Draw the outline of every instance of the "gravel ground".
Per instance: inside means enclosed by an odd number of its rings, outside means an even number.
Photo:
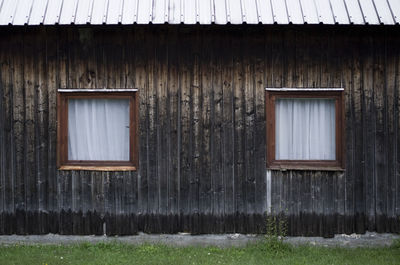
[[[176,246],[208,246],[212,245],[221,247],[240,246],[244,246],[249,243],[253,243],[263,239],[262,235],[227,234],[221,235],[192,235],[183,233],[170,235],[165,234],[157,235],[139,233],[138,235],[132,236],[111,237],[103,236],[71,236],[54,234],[42,235],[31,235],[27,236],[15,235],[0,236],[0,245],[29,244],[71,244],[83,242],[99,243],[100,242],[120,242],[132,244],[151,243],[158,243]],[[343,234],[337,235],[333,238],[311,237],[288,237],[284,240],[292,245],[307,244],[318,246],[334,247],[338,246],[343,247],[379,247],[390,246],[394,240],[400,238],[400,235],[390,234],[381,234],[368,232],[365,234],[355,234],[347,235]]]

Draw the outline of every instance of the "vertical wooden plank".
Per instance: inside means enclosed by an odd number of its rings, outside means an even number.
[[[366,200],[367,230],[376,230],[376,222],[375,218],[376,212],[376,181],[375,183],[376,169],[375,165],[376,143],[375,133],[376,127],[376,114],[374,104],[374,96],[373,75],[374,77],[373,68],[373,55],[374,53],[373,40],[372,36],[364,36],[363,39],[362,53],[363,63],[363,76],[364,98],[365,109],[364,122],[364,145],[366,149],[364,158],[365,164],[363,173],[364,177]]]
[[[268,38],[271,46],[271,86],[269,87],[276,87],[278,88],[283,86],[283,56],[282,49],[284,44],[283,41],[283,35],[282,31],[278,30],[272,30],[270,34],[271,34],[271,38]]]
[[[66,74],[62,71],[64,63],[63,65],[61,58],[62,44],[60,44],[62,38],[59,38],[59,30],[49,30],[46,36],[46,52],[45,67],[47,82],[48,104],[48,122],[47,126],[48,136],[48,167],[47,171],[48,179],[48,188],[47,192],[48,200],[47,210],[53,215],[57,215],[60,209],[58,206],[58,182],[56,164],[57,126],[57,89],[61,87],[61,76]],[[58,220],[53,220],[49,229],[52,234],[58,232]]]
[[[315,32],[310,33],[312,34],[307,35],[306,40],[307,45],[305,51],[305,63],[304,67],[306,67],[306,73],[307,77],[304,79],[306,86],[304,87],[312,88],[316,88],[321,87],[321,59],[323,52],[321,49],[321,42],[325,41],[322,40],[320,34]]]
[[[168,214],[172,217],[176,218],[179,211],[180,174],[180,154],[181,146],[179,126],[181,122],[179,80],[179,66],[178,62],[179,58],[179,39],[178,30],[174,29],[170,29],[168,33],[169,38],[168,45],[168,93],[169,103],[166,104],[169,109],[169,128],[170,140],[168,144],[169,167],[168,200],[169,209]],[[171,225],[170,232],[177,232],[175,227],[177,226],[175,219],[171,219],[172,224]]]
[[[342,75],[343,71],[348,67],[346,63],[349,59],[343,59],[347,54],[347,41],[342,40],[347,37],[339,30],[336,30],[331,33],[328,38],[329,42],[328,48],[329,52],[327,57],[329,68],[328,70],[331,76],[330,82],[330,86],[335,87],[341,87],[348,90],[347,84]],[[336,220],[333,224],[335,228],[333,233],[345,233],[345,223],[346,193],[345,195],[346,187],[346,172],[339,172],[333,176],[333,194],[334,202],[333,207]],[[354,84],[353,94],[352,98],[356,101],[355,91],[360,91],[361,87],[360,79],[361,75],[359,60],[355,60],[354,65],[355,69],[358,69],[357,79],[353,79],[359,82]],[[362,153],[357,152],[359,164],[362,160]],[[358,174],[358,178],[362,178],[362,174]],[[358,138],[362,141],[362,137],[359,136]],[[358,169],[362,171],[362,166]],[[363,190],[362,185],[359,190]],[[359,96],[358,101],[362,100]],[[347,147],[347,141],[345,138],[346,145]],[[359,140],[356,144],[360,144]],[[359,120],[357,124],[360,124]],[[359,41],[357,41],[358,46]]]
[[[72,31],[70,35],[72,39],[71,38],[70,42],[72,46],[70,47],[72,55],[73,65],[70,66],[74,68],[73,71],[76,76],[72,77],[73,83],[76,82],[76,88],[86,89],[91,88],[96,88],[95,55],[96,48],[94,40],[94,30],[91,28],[80,28],[80,29]]]
[[[399,218],[400,214],[400,155],[400,137],[399,133],[400,115],[400,50],[399,48],[400,40],[396,39],[393,43],[394,47],[396,47],[395,58],[397,58],[395,62],[395,93],[394,102],[393,102],[395,110],[394,114],[395,118],[394,122],[395,133],[396,131],[395,138],[395,142],[394,159],[396,163],[394,170],[395,174],[394,173],[395,180],[394,178],[395,184],[395,205],[396,217]],[[398,233],[400,230],[400,226],[398,223],[396,229]]]
[[[95,33],[96,39],[94,43],[95,43],[94,49],[95,63],[95,70],[97,74],[96,77],[96,88],[100,88],[105,89],[108,87],[107,80],[108,82],[107,71],[107,61],[106,54],[105,54],[107,49],[105,44],[106,34],[103,30],[96,30]]]
[[[307,50],[307,38],[306,33],[302,30],[300,30],[295,32],[294,36],[295,48],[295,55],[294,59],[295,63],[294,68],[295,66],[295,76],[293,82],[296,87],[305,87],[306,85],[305,80],[307,75],[306,71],[307,71],[304,65],[305,63],[305,54],[306,54],[305,50]]]
[[[24,61],[23,76],[24,80],[25,116],[24,146],[25,146],[23,155],[24,157],[24,173],[25,191],[26,213],[26,228],[28,233],[33,233],[38,227],[38,220],[33,215],[37,210],[38,206],[37,175],[37,169],[35,163],[36,158],[35,149],[35,129],[36,123],[35,116],[38,100],[35,91],[35,76],[34,69],[35,65],[34,54],[36,54],[35,45],[35,38],[33,34],[24,33]]]
[[[182,218],[182,228],[187,231],[189,229],[189,225],[187,218],[191,212],[190,207],[191,202],[190,199],[190,187],[192,171],[192,112],[192,97],[191,74],[192,70],[191,43],[191,35],[187,32],[180,30],[179,33],[179,48],[180,52],[179,59],[179,83],[180,105],[180,111],[181,115],[180,122],[180,151],[180,162],[179,203],[179,207]]]
[[[399,108],[400,104],[399,100],[400,82],[400,50],[398,46],[400,42],[391,31],[387,31],[387,49],[386,53],[387,65],[386,75],[387,81],[388,113],[389,135],[388,144],[389,142],[388,156],[389,154],[388,164],[390,180],[392,180],[388,184],[390,191],[387,195],[388,199],[388,208],[391,213],[391,217],[395,220],[391,227],[391,232],[400,232],[400,225],[398,221],[400,214],[400,179],[399,154],[400,147],[399,140]]]
[[[335,233],[336,228],[335,215],[336,214],[335,210],[335,192],[334,181],[339,173],[335,172],[328,172],[330,171],[326,172],[326,187],[327,191],[325,197],[325,201],[324,212],[326,220],[326,236],[329,237],[333,237]]]
[[[312,230],[312,228],[309,217],[313,214],[312,203],[313,202],[311,181],[312,177],[312,172],[307,172],[304,176],[302,180],[301,187],[302,185],[301,192],[301,213],[304,214],[304,218],[302,219],[303,225],[302,224],[303,229],[302,231],[303,235],[304,235],[308,236]]]
[[[360,50],[360,37],[357,35],[351,37],[351,46],[349,50],[346,54],[347,58],[346,62],[348,63],[346,70],[351,76],[346,75],[349,79],[349,87],[346,91],[345,96],[349,99],[345,101],[348,115],[346,117],[346,131],[348,132],[346,135],[346,167],[350,169],[350,170],[346,172],[346,180],[353,179],[353,186],[354,191],[349,191],[352,193],[346,195],[352,197],[346,198],[348,202],[352,201],[353,205],[351,207],[349,203],[346,204],[348,208],[353,207],[354,210],[349,213],[355,217],[356,217],[354,225],[357,232],[360,233],[365,233],[364,221],[365,203],[363,169],[364,165],[363,161],[364,157],[363,120],[364,107],[363,103],[364,91],[362,83],[362,66]]]
[[[200,65],[200,45],[201,39],[200,30],[196,30],[192,33],[194,34],[192,41],[194,41],[192,53],[193,66],[191,83],[193,99],[193,118],[191,122],[193,129],[193,151],[192,162],[193,168],[192,175],[190,178],[190,197],[191,213],[194,218],[192,219],[191,228],[192,233],[198,233],[199,226],[198,219],[200,203],[199,198],[199,183],[201,176],[202,167],[201,160],[202,160],[201,156],[202,144],[201,140],[202,128],[202,118],[201,114],[203,106],[202,105],[202,95]]]
[[[66,40],[64,48],[67,57],[66,60],[66,74],[67,88],[80,88],[80,83],[85,80],[79,78],[82,74],[83,68],[79,57],[83,55],[79,53],[80,51],[79,33],[71,29],[65,29],[64,33]],[[83,86],[84,89],[84,85]]]
[[[127,61],[130,75],[134,76],[134,87],[138,89],[139,92],[136,100],[139,100],[139,163],[138,186],[138,201],[139,213],[143,214],[148,211],[148,172],[149,168],[148,159],[149,161],[148,144],[149,118],[148,99],[149,92],[148,90],[146,72],[147,74],[146,55],[146,49],[147,45],[142,44],[147,42],[145,33],[143,29],[136,29],[129,34],[133,37],[133,42],[128,49],[133,54],[127,53],[128,58]]]
[[[357,76],[354,69],[357,69],[357,64],[358,56],[353,56],[354,48],[358,43],[358,36],[348,33],[350,34],[345,35],[344,41],[342,49],[345,50],[343,62],[342,76],[344,89],[345,119],[346,122],[345,127],[346,164],[345,187],[346,193],[344,194],[345,198],[346,229],[346,233],[351,233],[354,229],[354,200],[355,196],[354,169],[353,159],[354,155],[354,132],[353,128],[354,120],[354,101],[353,97],[354,85],[354,75]]]
[[[136,234],[138,231],[137,215],[138,211],[138,202],[137,198],[138,198],[137,172],[125,172],[123,181],[124,181],[123,185],[124,189],[124,198],[125,200],[124,205],[126,205],[124,211],[125,217],[123,225],[128,227],[127,228],[124,234]]]
[[[237,213],[246,213],[246,203],[245,163],[245,97],[244,82],[243,78],[244,74],[243,63],[243,35],[239,32],[235,32],[232,36],[232,47],[234,51],[238,51],[233,54],[233,80],[232,84],[233,90],[234,116],[234,145],[233,149],[234,173],[234,189],[235,211]],[[238,231],[243,232],[243,225],[240,221],[240,219],[236,219],[236,223],[235,230]]]
[[[223,137],[222,133],[223,121],[223,85],[222,74],[224,66],[222,55],[218,52],[214,52],[214,67],[212,70],[212,80],[211,103],[211,134],[212,136],[210,149],[211,169],[211,175],[213,194],[213,214],[217,221],[215,225],[215,233],[220,233],[224,232],[223,228],[224,202],[225,191],[224,187],[223,162]],[[212,37],[214,40],[215,45],[213,47],[214,51],[221,51],[226,48],[223,46],[222,38],[220,35],[220,31],[213,31]]]
[[[80,218],[81,226],[80,230],[80,234],[94,234],[97,225],[91,217],[92,215],[93,201],[96,199],[92,197],[92,176],[93,172],[88,171],[84,171],[80,173],[79,179],[81,187],[81,204],[79,208],[78,207],[78,212],[81,213]]]
[[[122,42],[123,55],[123,67],[122,67],[125,86],[127,88],[137,88],[136,85],[135,62],[136,51],[134,45],[135,43],[136,29],[126,28],[121,33],[125,36]]]
[[[255,66],[255,61],[257,49],[256,42],[260,33],[256,30],[249,32],[248,37],[252,39],[251,43],[246,41],[247,37],[243,39],[244,45],[243,67],[244,69],[244,98],[243,96],[244,104],[244,137],[243,141],[244,147],[244,181],[245,205],[246,212],[244,212],[247,223],[245,227],[247,231],[254,231],[255,227],[253,216],[256,209],[255,184],[256,186],[255,179],[256,174],[255,167],[255,147],[256,115],[255,97],[256,93],[255,78],[256,71]]]
[[[73,197],[75,193],[73,190],[74,185],[73,180],[75,178],[76,172],[74,171],[58,171],[58,177],[59,189],[58,196],[59,194],[60,228],[60,234],[73,234],[73,206],[74,208],[73,201]]]
[[[81,217],[78,213],[82,213],[82,209],[84,202],[83,194],[82,179],[84,176],[84,171],[72,171],[71,182],[71,205],[67,205],[68,208],[71,207],[72,215],[72,233],[75,234],[82,234],[82,221]]]
[[[98,81],[99,78],[101,78],[98,72],[97,73],[98,67],[98,57],[97,55],[99,47],[99,40],[98,33],[95,29],[91,29],[91,31],[89,37],[90,37],[88,46],[88,50],[87,52],[88,56],[86,64],[85,78],[87,79],[87,88],[93,89],[98,88],[102,88],[102,87]]]
[[[233,72],[233,48],[232,43],[227,37],[232,33],[230,31],[222,33],[223,44],[224,48],[221,52],[221,56],[223,59],[222,79],[223,83],[223,126],[222,130],[223,136],[223,176],[225,187],[225,199],[224,197],[225,205],[224,209],[225,217],[225,233],[234,232],[234,226],[231,219],[235,213],[234,180],[233,156],[234,126],[233,119],[234,115],[233,102],[233,90],[232,86]]]
[[[6,139],[8,140],[8,158],[9,160],[6,167],[7,171],[6,172],[8,176],[6,183],[5,183],[7,191],[6,195],[9,199],[7,205],[7,212],[9,213],[9,217],[8,221],[13,223],[8,225],[5,230],[7,234],[11,234],[16,233],[16,222],[17,224],[16,215],[16,203],[17,199],[15,186],[16,180],[15,172],[16,154],[15,146],[14,129],[14,69],[13,56],[11,56],[14,46],[12,45],[16,42],[10,37],[11,41],[7,41],[6,49],[4,51],[8,53],[7,60],[7,72],[5,72],[7,83],[6,81],[5,88],[5,95],[8,95],[8,104],[6,107],[6,115],[8,118],[7,124],[5,128],[8,135]]]
[[[157,29],[154,33],[157,37],[155,49],[154,81],[157,90],[156,92],[157,96],[156,103],[156,115],[155,120],[157,128],[156,136],[157,138],[156,147],[157,165],[157,184],[159,203],[159,210],[157,214],[166,215],[168,211],[169,203],[168,197],[170,172],[169,168],[170,166],[169,162],[170,162],[168,146],[170,143],[170,122],[169,118],[170,116],[168,92],[168,45],[167,40],[168,32],[162,29]]]
[[[35,157],[35,163],[37,178],[37,184],[38,202],[37,211],[39,216],[38,225],[39,233],[43,233],[47,234],[49,232],[48,221],[47,207],[48,199],[48,165],[48,142],[49,136],[48,129],[48,114],[49,112],[47,76],[46,67],[46,49],[45,40],[47,36],[46,31],[41,31],[39,37],[35,38],[35,55],[36,66],[34,69],[35,87],[35,91],[37,106],[34,114],[35,126],[35,141],[34,145]]]
[[[282,176],[282,172],[273,170],[272,172],[271,170],[271,206],[270,213],[273,215],[279,212],[281,205],[280,205],[282,200],[283,200],[281,196]]]
[[[156,74],[156,64],[158,63],[156,60],[156,32],[153,30],[149,30],[147,42],[147,74],[149,115],[148,113],[149,121],[148,156],[148,170],[147,174],[148,180],[148,213],[152,213],[154,214],[158,213],[160,204],[159,190],[158,189],[159,185],[158,172],[159,168],[158,163],[157,131],[157,115],[158,111],[157,107],[158,89],[158,77]]]
[[[313,172],[312,177],[312,189],[313,203],[313,207],[314,219],[312,220],[313,226],[313,235],[320,235],[322,234],[320,230],[321,226],[320,227],[320,222],[322,215],[322,208],[321,187],[321,174],[318,170],[317,172]]]
[[[124,66],[120,63],[124,61],[123,60],[122,37],[119,30],[115,30],[111,31],[105,31],[106,36],[103,40],[104,50],[105,68],[104,67],[105,72],[105,76],[107,79],[105,83],[106,88],[112,89],[119,88],[125,88],[125,81],[120,82],[122,78],[120,77],[124,75]]]
[[[394,112],[395,108],[394,104],[395,96],[395,74],[396,52],[393,46],[394,38],[385,31],[385,52],[384,56],[385,64],[385,85],[386,87],[385,114],[387,125],[385,126],[387,135],[385,138],[387,166],[387,192],[385,195],[385,199],[387,203],[387,209],[388,225],[386,230],[391,232],[395,231],[395,225],[392,220],[396,220],[395,209],[395,176],[395,170],[394,158],[396,142],[395,141],[395,133],[394,128],[395,122],[394,120],[395,116]]]
[[[296,73],[296,69],[297,63],[295,59],[296,57],[296,36],[295,32],[289,29],[290,30],[285,30],[282,37],[283,37],[282,42],[283,40],[282,50],[284,50],[282,58],[283,60],[282,65],[282,87],[296,87],[297,82]]]
[[[111,219],[112,226],[110,234],[114,234],[118,235],[121,234],[123,235],[127,227],[123,222],[125,210],[127,205],[125,204],[124,197],[124,179],[128,177],[122,172],[112,172],[112,178],[113,190],[112,192],[113,196],[112,207],[114,208],[110,215]]]
[[[102,172],[94,172],[89,175],[90,177],[90,196],[91,201],[90,210],[94,218],[96,218],[96,222],[91,222],[91,230],[92,234],[101,235],[103,234],[103,222],[99,219],[104,216],[105,210],[105,185],[104,183],[108,180]]]
[[[8,96],[9,95],[5,94],[6,90],[5,85],[8,82],[6,81],[8,70],[8,65],[6,55],[3,53],[6,49],[4,40],[0,40],[0,48],[3,52],[0,55],[0,234],[5,234],[5,225],[6,213],[6,205],[9,203],[6,197],[6,151],[6,140],[5,142],[6,134],[6,107],[8,104]]]
[[[15,56],[12,57],[13,73],[12,79],[13,87],[13,130],[15,147],[14,158],[15,163],[13,168],[15,179],[14,183],[16,216],[16,222],[17,234],[22,234],[26,233],[25,224],[25,212],[26,208],[25,199],[25,181],[24,177],[25,153],[25,146],[24,142],[25,136],[25,91],[23,73],[23,68],[24,62],[23,57],[24,55],[23,40],[20,34],[13,39],[13,42],[9,44],[13,46],[11,51]]]
[[[69,74],[70,76],[69,70],[70,72],[69,65],[70,65],[68,51],[69,44],[68,41],[67,30],[65,29],[60,29],[56,31],[58,36],[57,37],[57,42],[56,40],[57,46],[57,66],[59,71],[57,71],[57,79],[61,88],[71,88],[71,85],[69,81]],[[49,48],[51,47],[50,43],[54,43],[55,42],[50,42],[48,39],[47,44]]]
[[[252,60],[252,65],[254,65],[254,111],[254,133],[253,137],[254,147],[253,161],[254,165],[254,172],[253,170],[255,185],[254,195],[255,205],[255,212],[262,215],[270,209],[267,209],[266,198],[271,194],[267,194],[266,179],[266,175],[265,171],[266,167],[266,141],[265,124],[266,120],[265,115],[265,88],[268,82],[265,76],[271,71],[268,68],[270,55],[269,44],[264,36],[267,35],[263,29],[258,32],[258,37],[255,37],[255,42]]]
[[[320,43],[319,41],[320,49],[320,68],[319,72],[320,76],[320,83],[319,87],[334,87],[333,84],[333,76],[334,72],[332,68],[333,60],[331,60],[331,55],[332,45],[333,43],[330,38],[333,32],[326,31],[322,31],[319,35]]]
[[[118,172],[102,172],[103,177],[104,175],[105,180],[104,182],[105,198],[104,202],[105,206],[104,211],[105,209],[104,224],[104,234],[109,235],[115,235],[116,228],[116,215],[115,217],[116,209],[115,205],[116,187],[117,182],[116,178],[116,174],[118,174]]]
[[[385,74],[385,42],[383,33],[377,33],[377,35],[374,39],[373,46],[374,51],[373,76],[373,86],[374,90],[373,97],[373,105],[375,108],[375,135],[376,139],[375,146],[375,164],[376,172],[375,170],[376,196],[376,219],[376,228],[378,232],[382,232],[386,231],[387,205],[387,184],[388,180],[387,157],[387,148],[388,144],[387,139],[388,138],[387,131],[388,126],[387,121],[387,117],[385,114],[387,106]]]
[[[200,231],[207,232],[210,228],[211,224],[207,223],[207,217],[213,213],[212,203],[213,191],[211,175],[211,156],[210,149],[212,140],[211,124],[215,118],[211,116],[211,102],[213,90],[212,77],[214,70],[214,54],[213,47],[214,41],[212,37],[212,31],[207,30],[203,30],[200,35],[201,41],[200,55],[199,59],[200,83],[201,91],[199,104],[201,104],[201,108],[199,114],[201,122],[200,126],[201,126],[199,134],[194,135],[199,138],[200,152],[199,184],[199,211],[203,217]]]

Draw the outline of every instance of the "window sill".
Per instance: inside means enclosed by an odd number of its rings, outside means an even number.
[[[59,167],[59,170],[78,170],[97,171],[136,171],[136,167],[132,166],[74,166],[70,165],[72,166],[63,166]]]
[[[325,167],[319,166],[306,166],[292,165],[294,166],[288,165],[284,165],[280,166],[273,166],[267,167],[267,170],[288,171],[287,170],[307,171],[336,171],[342,172],[347,171],[343,168],[334,166]]]

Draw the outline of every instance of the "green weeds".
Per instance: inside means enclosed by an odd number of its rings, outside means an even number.
[[[248,265],[267,264],[365,264],[400,264],[400,240],[397,240],[393,246],[384,248],[334,248],[307,246],[291,246],[278,239],[268,240],[255,244],[250,244],[245,247],[222,248],[216,247],[176,247],[146,244],[140,245],[131,245],[120,243],[84,243],[72,245],[24,245],[0,246],[0,265],[15,264],[117,264],[165,264],[182,265],[190,264],[194,265],[201,264],[244,264]]]

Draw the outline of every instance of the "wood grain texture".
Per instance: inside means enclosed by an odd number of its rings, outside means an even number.
[[[290,235],[331,236],[336,233],[362,233],[366,231],[399,232],[400,200],[400,47],[399,29],[364,27],[275,27],[241,26],[180,27],[152,26],[74,28],[68,27],[0,28],[0,234],[40,234],[44,233],[114,235],[135,234],[140,231],[159,233],[189,232],[194,233],[257,233],[264,230],[266,212],[284,215],[288,222]],[[137,131],[139,160],[136,168],[66,168],[57,171],[57,92],[58,88],[101,89],[137,89]],[[320,167],[312,170],[300,165],[297,169],[273,170],[266,174],[267,114],[274,110],[266,109],[265,87],[344,87],[345,169]]]

